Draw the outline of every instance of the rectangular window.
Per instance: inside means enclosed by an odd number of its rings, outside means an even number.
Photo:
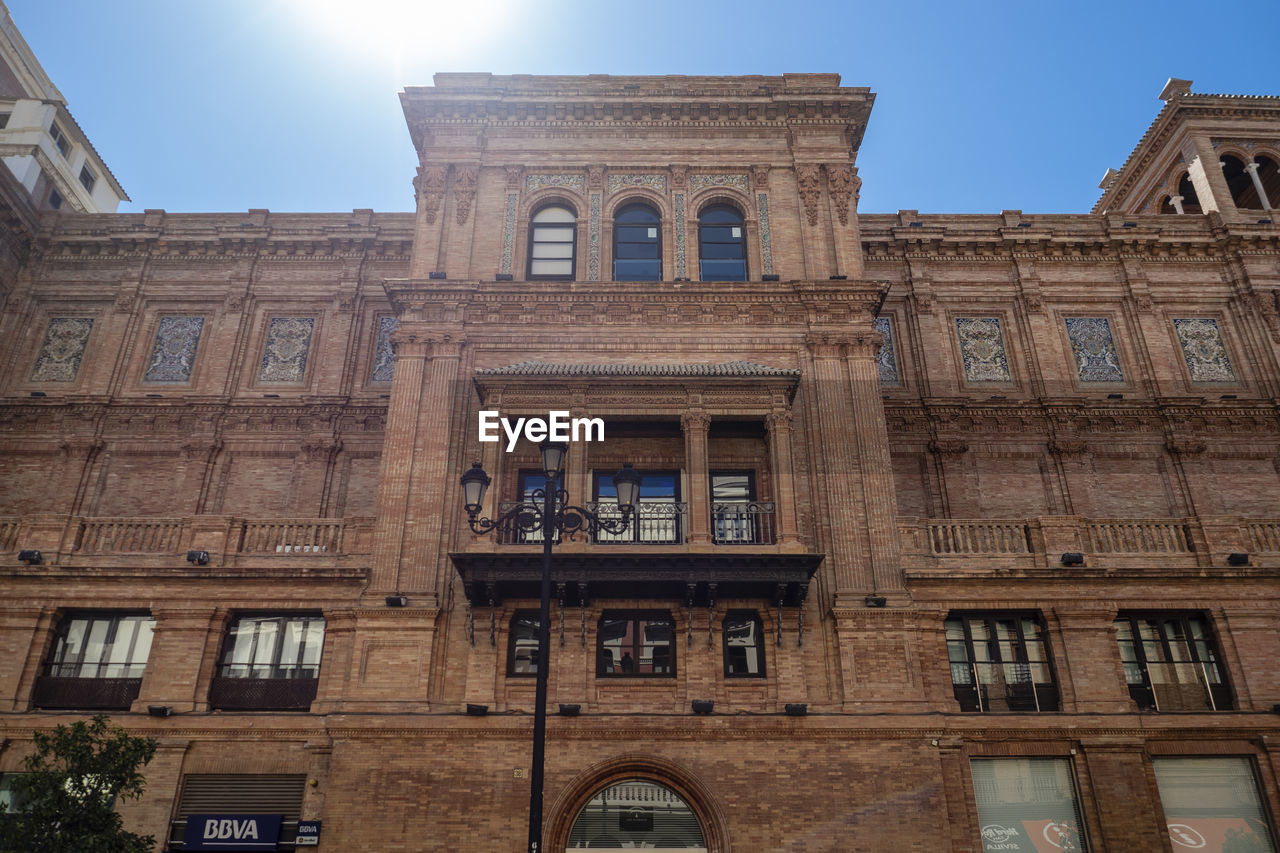
[[[598,532],[593,540],[598,543],[680,544],[682,540],[682,516],[685,508],[679,501],[680,471],[640,471],[642,479],[636,513],[626,530],[617,534]],[[611,520],[621,518],[617,505],[617,494],[612,479],[616,472],[594,472],[594,497],[597,512],[602,518]]]
[[[61,208],[64,200],[62,196],[57,189],[50,189],[48,197],[48,203],[49,209],[58,210]]]
[[[1053,758],[1018,758],[984,759],[971,759],[971,769],[984,851],[1078,851],[1084,853],[1088,850],[1069,760]]]
[[[675,677],[675,657],[674,624],[669,612],[606,612],[599,623],[597,676],[602,677]]]
[[[49,133],[54,143],[61,155],[65,158],[69,156],[70,148],[70,142],[60,127],[54,122],[50,127]]]
[[[83,165],[79,177],[80,182],[88,192],[92,193],[97,180],[96,176],[86,164],[84,167]]]
[[[756,611],[732,611],[726,615],[723,623],[725,663],[725,673],[727,677],[765,677],[764,639],[762,623]]]
[[[1196,850],[1205,853],[1230,853],[1235,850],[1253,853],[1276,853],[1250,759],[1243,757],[1203,758],[1153,758],[1154,771],[1174,850]]]
[[[59,625],[41,677],[37,681],[34,700],[37,707],[53,709],[100,709],[127,710],[138,694],[152,642],[155,621],[148,614],[103,612],[67,615]]]
[[[1034,614],[953,614],[944,622],[955,697],[964,711],[996,712],[1059,711],[1059,698],[1039,619]]]
[[[6,129],[12,113],[7,112],[0,112],[0,129]]]
[[[767,506],[756,503],[755,476],[753,471],[710,471],[711,507],[714,541],[718,544],[771,544],[773,540],[771,505]]]
[[[532,676],[537,674],[538,662],[538,637],[539,617],[537,611],[522,611],[515,614],[512,620],[509,641],[508,676]]]
[[[1165,711],[1191,711],[1230,710],[1233,705],[1230,691],[1209,624],[1203,616],[1179,614],[1122,614],[1115,622],[1120,653],[1131,697],[1141,709]]]
[[[23,797],[14,791],[14,783],[23,773],[0,773],[0,822],[5,814],[26,811],[26,804]]]
[[[232,710],[308,710],[315,696],[324,639],[325,619],[318,615],[238,616],[230,626],[210,693],[211,707]]]

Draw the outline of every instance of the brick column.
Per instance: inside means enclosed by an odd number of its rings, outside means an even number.
[[[855,434],[861,472],[862,493],[870,548],[872,581],[876,592],[906,593],[900,565],[900,538],[898,533],[895,488],[879,380],[878,354],[883,342],[883,335],[875,330],[871,314],[864,313],[849,343],[847,361],[853,408]]]
[[[803,550],[798,534],[797,495],[792,453],[792,436],[794,429],[792,414],[789,409],[775,410],[764,419],[769,438],[769,456],[773,486],[777,543],[785,550]]]
[[[201,663],[206,661],[207,642],[214,624],[215,610],[210,607],[185,609],[152,609],[156,622],[153,642],[138,697],[131,708],[135,712],[145,712],[148,705],[169,705],[177,713],[190,712],[207,703],[207,696],[197,696],[197,686],[200,680]]]
[[[1113,851],[1166,851],[1170,850],[1167,830],[1161,821],[1163,813],[1150,764],[1145,757],[1143,742],[1139,739],[1115,738],[1081,739],[1103,836],[1095,840],[1094,849]]]
[[[429,166],[424,163],[419,168],[413,183],[417,194],[417,210],[412,254],[409,275],[414,278],[425,278],[429,272],[440,270],[440,253],[444,223],[443,202],[445,188],[449,167],[436,165]]]
[[[425,363],[431,344],[424,330],[406,327],[404,323],[390,336],[396,359],[380,467],[375,536],[369,595],[376,599],[398,590],[400,583],[399,570],[409,498],[409,489],[422,402]]]
[[[136,800],[118,800],[116,806],[126,830],[144,835],[154,835],[161,850],[167,848],[166,840],[169,835],[171,815],[179,792],[182,775],[182,766],[191,741],[185,738],[173,737],[160,737],[158,741],[155,754],[145,768],[146,786],[141,797]]]
[[[1069,682],[1070,693],[1074,694],[1074,709],[1067,706],[1068,690],[1062,690],[1064,711],[1074,711],[1078,713],[1127,713],[1135,710],[1129,696],[1113,627],[1116,611],[1108,608],[1082,609],[1055,608],[1049,626],[1055,673],[1060,682]]]
[[[860,278],[863,270],[861,247],[856,209],[862,180],[857,175],[857,169],[850,164],[826,164],[829,213],[836,268],[834,272],[852,279]]]
[[[685,440],[685,462],[689,493],[685,496],[688,502],[689,510],[687,543],[691,545],[709,548],[712,542],[710,531],[710,506],[708,460],[708,437],[710,418],[704,411],[692,410],[681,415],[681,424]]]
[[[1280,670],[1274,663],[1280,659],[1280,636],[1276,631],[1275,611],[1260,610],[1226,609],[1219,631],[1225,656],[1228,643],[1234,647],[1238,667],[1232,668],[1231,676],[1238,678],[1237,671],[1248,675],[1247,684],[1237,683],[1235,687],[1239,710],[1270,711],[1280,700]]]

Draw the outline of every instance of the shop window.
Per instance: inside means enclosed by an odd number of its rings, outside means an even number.
[[[620,210],[614,221],[614,281],[660,281],[662,276],[660,218],[652,208],[644,204],[631,204]]]
[[[679,494],[680,471],[639,471],[642,478],[638,503],[633,518],[625,531],[615,534],[602,531],[595,534],[594,541],[604,543],[678,544],[682,543],[684,505],[680,503]],[[620,518],[615,487],[612,481],[617,471],[594,472],[594,491],[595,511],[603,518],[612,520]]]
[[[683,799],[669,788],[650,781],[635,779],[614,784],[594,795],[577,815],[570,831],[567,849],[614,849],[623,848],[661,850],[706,851],[705,837],[698,818]]]
[[[702,210],[699,216],[699,247],[700,277],[702,281],[747,281],[745,238],[745,225],[742,215],[730,205],[714,205]]]
[[[34,702],[37,707],[51,709],[127,710],[137,697],[152,643],[155,620],[145,613],[96,612],[67,615],[59,624],[49,654],[35,688]]]
[[[213,708],[228,710],[308,710],[315,697],[324,638],[325,620],[320,615],[288,615],[239,616],[230,625],[210,694],[210,703]]]
[[[308,776],[301,774],[233,775],[229,774],[188,774],[183,776],[175,819],[171,822],[167,849],[186,851],[243,850],[293,850]],[[253,846],[242,842],[249,840],[251,819]],[[239,823],[223,823],[232,819]]]
[[[1195,850],[1225,853],[1244,851],[1251,853],[1276,853],[1251,761],[1244,757],[1153,758],[1153,764],[1160,796],[1174,850]]]
[[[1083,825],[1069,760],[1054,758],[1017,758],[983,759],[975,758],[970,762],[984,850],[1036,851],[1057,850],[1085,853],[1089,848],[1082,831]]]
[[[602,677],[675,677],[675,657],[674,624],[669,612],[606,612],[599,622],[597,676]]]
[[[1040,622],[1033,614],[952,614],[945,622],[949,661],[955,697],[964,711],[997,712],[1059,711],[1059,698]]]
[[[773,540],[773,515],[771,505],[763,505],[756,502],[755,476],[754,471],[709,471],[714,542],[718,544],[771,544]]]
[[[509,640],[508,661],[508,676],[533,676],[537,674],[538,664],[538,637],[539,617],[537,611],[520,611],[512,617]]]
[[[726,615],[723,623],[725,666],[725,676],[730,677],[765,677],[764,637],[762,621],[756,611],[732,611]]]
[[[541,208],[532,218],[529,244],[528,279],[563,280],[573,280],[575,275],[576,235],[576,215],[566,207],[554,205]]]
[[[1144,710],[1173,711],[1228,710],[1232,708],[1232,699],[1212,632],[1206,619],[1197,615],[1141,614],[1121,614],[1115,623],[1120,653],[1131,698]]]

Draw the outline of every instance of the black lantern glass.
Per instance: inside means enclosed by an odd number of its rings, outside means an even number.
[[[475,462],[470,470],[465,472],[460,481],[463,491],[464,506],[469,515],[473,516],[479,512],[487,489],[491,481],[490,477],[484,472],[480,462]]]
[[[539,444],[542,460],[543,471],[549,484],[553,479],[558,479],[563,470],[564,462],[568,447],[566,443],[548,440]]]
[[[619,508],[624,514],[633,510],[638,502],[642,478],[640,474],[635,471],[631,463],[624,463],[623,467],[613,479]]]

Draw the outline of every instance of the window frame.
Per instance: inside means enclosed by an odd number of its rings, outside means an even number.
[[[49,130],[49,135],[60,154],[64,159],[69,159],[72,146],[71,142],[55,119],[51,124]]]
[[[722,201],[711,203],[699,210],[698,217],[697,244],[698,248],[699,280],[704,282],[713,281],[750,281],[746,218],[745,213],[734,205]],[[716,245],[739,245],[741,248],[742,278],[707,277],[704,271],[703,264],[707,259],[704,247],[709,243]],[[704,228],[738,227],[741,233],[740,237],[730,241],[709,241],[704,238]],[[717,223],[703,223],[703,219],[708,213],[719,210],[731,211],[739,220],[736,226]],[[735,260],[737,259],[714,258],[710,260]]]
[[[93,680],[106,679],[141,679],[145,673],[155,633],[155,619],[147,610],[79,610],[64,613],[55,630],[47,654],[42,662],[42,674],[52,678]],[[151,639],[147,645],[147,654],[141,661],[133,660],[140,633],[137,629],[130,636],[126,662],[122,663],[109,663],[121,623],[127,619],[150,620]],[[73,662],[58,659],[59,650],[64,648],[72,625],[76,620],[88,620],[78,658]],[[106,620],[108,626],[98,659],[92,663],[86,663],[85,659],[87,655],[94,623]],[[124,667],[128,675],[103,675],[100,670],[114,666]],[[86,666],[97,667],[98,674],[88,676],[81,674]],[[62,672],[65,667],[74,668],[74,674]]]
[[[541,204],[531,213],[529,221],[526,266],[526,281],[576,281],[578,228],[578,212],[566,202],[556,200]],[[537,216],[546,211],[555,208],[564,210],[572,216],[573,221],[569,223],[558,223],[559,228],[567,224],[571,231],[570,250],[570,272],[566,274],[535,274],[533,270],[534,252],[537,245],[536,234],[539,227],[556,227],[549,223],[541,226],[535,221]],[[562,259],[537,259],[541,260],[564,260]]]
[[[532,657],[529,671],[519,671],[516,666],[518,660],[517,651],[517,623],[522,621],[532,626],[534,632],[532,653],[536,656],[538,649],[538,635],[539,611],[534,609],[521,609],[514,612],[509,623],[508,638],[507,676],[513,678],[525,678],[536,677],[538,673],[538,662],[536,657]]]
[[[612,261],[612,280],[616,282],[644,282],[663,281],[663,225],[660,211],[645,201],[633,201],[624,204],[615,211],[613,222]],[[639,227],[651,227],[657,232],[653,242],[657,249],[656,259],[639,258],[621,260],[654,260],[657,265],[657,274],[655,278],[633,278],[619,277],[618,270],[619,253],[618,248],[621,242],[632,245],[649,245],[649,242],[621,241],[619,237],[621,228],[637,228]],[[654,216],[652,225],[619,224],[618,218],[632,210],[646,210]]]
[[[1061,695],[1044,619],[1038,611],[950,611],[944,620],[944,637],[954,696],[964,713],[1051,713],[1061,711]],[[984,705],[983,695],[995,683],[982,681],[977,668],[978,664],[1003,667],[1025,665],[1029,676],[1031,707],[1014,707],[1014,702],[1025,703],[1026,697],[1015,697],[1009,688],[1024,682],[1005,683],[1007,709],[992,709],[990,699]],[[996,629],[997,623],[1012,621],[1016,632],[1011,649],[1015,660],[1007,661],[1002,659],[1001,644],[1010,640],[1001,640]],[[956,665],[966,665],[973,680],[968,684],[955,682]],[[977,640],[973,637],[972,624],[978,620],[987,625],[988,639]],[[963,640],[952,640],[948,634],[948,622],[961,622]],[[1048,672],[1049,683],[1035,681],[1033,668],[1042,664]],[[1023,625],[1024,621],[1031,621],[1039,631],[1037,638],[1028,641]],[[952,659],[952,649],[955,642],[963,642],[965,657],[964,661]],[[1041,660],[1032,661],[1028,651],[1028,643],[1037,641],[1040,646]],[[976,643],[986,644],[987,659],[981,661],[976,654]]]
[[[596,678],[603,679],[631,678],[636,679],[675,679],[677,675],[677,646],[675,621],[670,610],[642,610],[604,610],[597,623],[596,644]],[[634,662],[642,659],[644,646],[643,632],[635,627],[640,623],[651,623],[664,622],[669,626],[670,636],[666,646],[670,657],[665,672],[606,672],[604,665],[606,650],[604,633],[605,621],[624,621],[630,624],[629,630],[633,637],[630,649],[623,650],[623,656],[631,654]]]
[[[722,623],[722,636],[724,675],[726,679],[762,679],[767,678],[766,646],[763,621],[758,610],[748,609],[731,609],[725,613]],[[731,670],[730,648],[753,648],[758,652],[759,672],[735,672]],[[729,632],[731,618],[754,622],[755,643],[751,646],[731,646]]]
[[[315,611],[284,612],[249,612],[235,614],[228,622],[224,631],[221,648],[215,664],[214,679],[221,679],[274,681],[279,680],[302,681],[318,681],[323,664],[324,651],[327,629],[327,620],[322,613]],[[249,660],[245,663],[236,663],[228,660],[235,650],[236,630],[244,620],[278,621],[275,644],[270,663],[265,664],[256,662],[258,643],[257,631],[249,649]],[[286,670],[280,663],[285,643],[285,629],[293,621],[301,621],[305,624],[304,640],[298,644],[298,662],[289,668],[298,673],[306,669],[314,669],[314,674],[310,676],[292,675],[254,675],[253,670],[266,666],[273,674]],[[308,645],[306,640],[314,620],[318,620],[320,624],[319,648],[316,662],[313,666],[302,663]],[[246,668],[247,674],[239,675],[229,673],[231,667]]]
[[[678,469],[638,470],[642,478],[641,495],[646,482],[652,483],[652,478],[670,476],[673,484],[673,496],[669,499],[657,500],[638,497],[636,510],[626,530],[618,534],[597,531],[592,537],[593,544],[679,545],[684,543],[685,532],[683,515],[680,510],[682,471]],[[670,521],[673,536],[646,539],[642,537],[647,528],[642,522],[643,514],[640,507],[645,504],[670,504],[673,508]],[[612,480],[618,469],[592,469],[592,500],[598,515],[610,520],[615,520],[621,517],[611,495],[601,496],[600,488],[602,483],[612,484]]]
[[[748,511],[744,517],[732,522],[736,528],[741,529],[745,527],[748,533],[747,537],[721,535],[722,519],[716,512],[716,504],[740,506],[747,510],[759,501],[757,486],[757,472],[753,469],[709,469],[707,473],[708,502],[713,543],[720,545],[748,545],[767,544],[760,518],[756,517]],[[740,499],[716,498],[716,478],[746,476],[748,498]]]
[[[84,163],[78,177],[80,183],[88,193],[92,194],[96,185],[98,178],[97,176],[87,163]]]
[[[1220,642],[1211,617],[1200,612],[1160,611],[1120,611],[1112,623],[1116,633],[1117,648],[1130,697],[1141,711],[1178,711],[1184,709],[1161,709],[1149,668],[1152,663],[1165,665],[1200,664],[1199,671],[1205,676],[1205,683],[1200,685],[1205,691],[1208,707],[1189,711],[1211,713],[1234,710],[1236,704]],[[1144,639],[1138,628],[1144,620],[1158,623],[1156,638],[1166,659],[1153,661],[1147,658]],[[1184,630],[1183,641],[1191,659],[1181,659],[1173,656],[1172,641],[1163,628],[1177,622]],[[1200,622],[1204,634],[1197,639],[1192,632],[1192,621]],[[1141,683],[1130,680],[1130,666],[1136,666],[1142,678]],[[1208,660],[1199,660],[1197,642],[1204,642]],[[1125,659],[1125,642],[1133,646],[1134,660]],[[1121,622],[1129,625],[1130,636],[1127,641],[1120,633]],[[1209,681],[1208,665],[1215,670],[1219,680],[1215,683]]]

